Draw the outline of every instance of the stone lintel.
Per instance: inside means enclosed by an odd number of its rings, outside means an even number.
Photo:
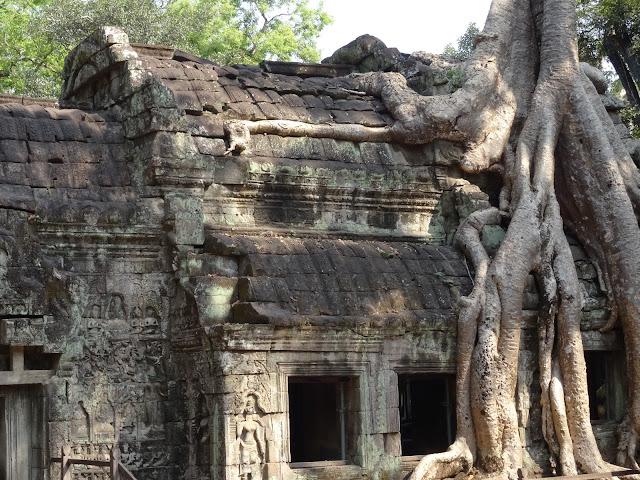
[[[55,371],[49,370],[39,370],[37,371],[23,371],[19,372],[9,371],[0,371],[0,385],[23,385],[46,384],[53,376]]]
[[[603,351],[622,350],[624,346],[622,331],[618,330],[614,330],[609,332],[603,333],[597,330],[582,331],[581,333],[584,350],[591,351]]]
[[[0,326],[0,343],[15,346],[12,348],[21,348],[25,346],[44,346],[48,341],[45,332],[45,320],[41,317],[35,318],[20,318],[2,319]]]

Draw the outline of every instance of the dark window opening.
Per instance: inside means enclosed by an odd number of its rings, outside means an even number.
[[[624,360],[622,352],[610,351],[585,351],[585,358],[589,399],[590,417],[593,424],[611,420],[621,420],[625,412],[624,398]]]
[[[291,462],[344,461],[352,461],[354,454],[354,440],[355,427],[354,423],[356,398],[356,379],[340,377],[290,377],[288,386],[289,400],[289,424]]]
[[[456,430],[455,407],[455,375],[443,374],[398,375],[399,400],[402,455],[406,456],[427,454],[445,451],[455,438]]]
[[[55,369],[60,356],[59,354],[44,353],[42,346],[38,346],[34,347],[24,347],[24,370],[53,370]]]
[[[10,354],[10,350],[9,346],[5,345],[0,345],[0,371],[9,371],[11,366]]]

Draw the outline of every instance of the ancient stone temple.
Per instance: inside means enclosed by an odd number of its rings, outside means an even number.
[[[478,208],[497,202],[500,177],[463,175],[455,165],[462,147],[443,141],[420,146],[401,144],[385,133],[394,122],[381,101],[354,88],[351,72],[397,65],[422,94],[446,93],[455,87],[455,64],[427,55],[406,56],[366,38],[360,57],[336,54],[330,63],[316,65],[266,62],[259,66],[222,67],[171,48],[131,44],[122,30],[105,27],[84,41],[66,58],[64,89],[58,103],[0,96],[0,480],[60,478],[59,465],[50,461],[67,445],[77,458],[104,459],[113,443],[120,445],[123,461],[138,479],[257,480],[403,478],[424,454],[445,450],[455,436],[455,398],[456,310],[460,296],[470,292],[473,272],[451,242],[459,221]],[[582,280],[584,307],[583,328],[592,403],[593,426],[605,455],[615,460],[620,424],[626,411],[624,361],[619,331],[600,333],[607,313],[595,270],[584,251],[574,242],[574,257]],[[539,422],[535,319],[538,299],[533,279],[526,297],[526,323],[518,389],[520,426],[529,468],[539,472],[548,467],[549,455],[535,427]],[[73,478],[102,479],[109,475],[99,468],[75,466]],[[495,226],[483,232],[484,244],[497,247],[503,231]],[[621,105],[603,95],[612,116]],[[350,126],[347,137],[335,125]]]

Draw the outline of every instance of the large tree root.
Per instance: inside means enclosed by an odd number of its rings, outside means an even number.
[[[473,291],[469,296],[461,298],[458,319],[458,344],[456,390],[457,400],[456,410],[457,418],[457,439],[446,452],[425,456],[412,473],[408,480],[428,480],[452,477],[461,472],[469,472],[473,465],[476,450],[474,429],[471,410],[470,388],[471,378],[471,358],[477,331],[477,320],[485,300],[485,282],[490,260],[480,240],[481,233],[485,225],[499,225],[501,217],[499,210],[493,208],[472,213],[460,226],[456,235],[456,241],[472,261],[476,273]]]
[[[618,429],[619,439],[617,461],[619,465],[627,465],[639,471],[640,467],[636,459],[636,455],[638,450],[638,437],[632,429],[629,417],[627,416],[623,421]]]
[[[431,480],[448,478],[456,476],[459,472],[469,472],[473,464],[473,457],[464,438],[459,436],[446,452],[436,454],[428,455],[422,458],[418,465],[410,475],[409,480]]]
[[[315,124],[285,120],[261,120],[257,121],[235,120],[225,121],[224,128],[228,145],[227,153],[237,152],[241,153],[248,148],[250,135],[260,135],[264,134],[277,135],[285,137],[326,138],[356,142],[391,142],[395,140],[393,129],[389,127],[372,127],[356,124],[337,124],[333,123]]]
[[[459,142],[467,148],[459,166],[467,171],[499,170],[504,178],[499,207],[473,213],[458,229],[456,240],[475,267],[475,284],[470,296],[461,298],[458,318],[457,397],[457,439],[448,451],[423,458],[410,480],[450,478],[474,465],[487,476],[514,478],[523,461],[515,402],[524,287],[530,274],[535,275],[542,299],[538,321],[542,427],[555,470],[563,474],[603,472],[612,468],[602,460],[591,428],[584,356],[580,331],[581,299],[578,279],[564,229],[568,228],[577,236],[595,262],[601,283],[609,298],[611,314],[607,330],[619,324],[624,332],[630,387],[630,432],[627,450],[633,458],[640,429],[640,289],[640,231],[636,215],[640,215],[640,174],[624,149],[592,83],[578,65],[575,33],[575,6],[572,0],[494,0],[484,31],[465,70],[466,84],[452,95],[425,98],[410,90],[401,74],[373,73],[358,77],[359,88],[382,99],[396,121],[392,128],[322,125],[275,121],[230,123],[225,125],[230,141],[228,153],[243,151],[250,134],[266,133],[290,136],[321,136],[356,141],[400,141],[417,144],[443,139]],[[508,221],[504,242],[491,259],[480,242],[483,227]]]
[[[457,242],[476,266],[476,278],[472,294],[460,301],[458,341],[458,439],[446,453],[426,456],[412,476],[412,480],[448,477],[467,468],[470,456],[484,474],[513,476],[523,461],[514,402],[520,341],[523,290],[529,274],[535,274],[543,297],[539,319],[540,377],[543,432],[553,458],[551,463],[564,474],[603,472],[611,467],[601,459],[590,424],[585,363],[580,331],[581,301],[578,279],[564,229],[568,225],[591,253],[610,301],[612,329],[617,318],[624,331],[630,382],[632,443],[640,432],[640,329],[640,231],[635,213],[640,209],[640,175],[623,148],[590,80],[579,69],[575,33],[575,4],[570,0],[494,0],[487,24],[467,71],[467,83],[452,95],[424,98],[409,90],[399,74],[370,74],[360,78],[360,88],[382,98],[397,122],[392,129],[394,137],[413,144],[443,138],[463,143],[467,150],[460,167],[471,172],[499,167],[505,181],[499,208],[475,213],[459,228]],[[492,260],[482,248],[480,233],[485,224],[499,221],[501,214],[510,220],[504,241]],[[515,67],[510,61],[517,57],[525,60]]]

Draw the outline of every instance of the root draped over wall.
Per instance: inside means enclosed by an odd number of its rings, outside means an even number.
[[[533,274],[541,291],[542,303],[538,320],[540,384],[543,432],[559,474],[596,473],[612,468],[602,460],[591,428],[584,356],[580,332],[581,300],[578,279],[564,229],[571,231],[589,251],[608,297],[611,316],[607,329],[619,324],[624,332],[629,378],[631,437],[628,444],[635,446],[640,430],[640,283],[639,174],[616,132],[594,87],[593,69],[582,70],[578,62],[574,2],[570,0],[494,0],[484,29],[465,68],[466,83],[453,94],[429,97],[416,94],[399,73],[369,73],[358,77],[359,87],[369,94],[381,97],[396,121],[391,135],[409,143],[425,143],[441,138],[462,143],[466,150],[459,166],[468,172],[497,171],[504,178],[499,207],[472,213],[459,228],[456,241],[473,263],[476,277],[473,292],[462,300],[458,321],[457,396],[458,437],[446,453],[425,456],[411,476],[413,480],[447,478],[476,466],[482,473],[514,478],[523,461],[515,404],[523,293],[528,275]],[[508,223],[505,239],[492,259],[479,241],[484,225]],[[633,451],[628,462],[633,465]]]

